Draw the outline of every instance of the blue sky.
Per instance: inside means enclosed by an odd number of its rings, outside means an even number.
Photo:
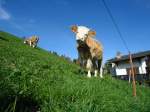
[[[127,54],[127,50],[126,50],[115,29],[110,18],[107,13],[101,0],[0,0],[0,29],[21,37],[26,36],[30,36],[34,34],[38,35],[40,37],[39,46],[47,50],[55,51],[60,54],[63,54],[72,58],[77,58],[77,54],[75,36],[70,30],[70,26],[75,24],[80,25],[86,26],[96,31],[97,32],[96,39],[100,41],[104,47],[104,60],[110,59],[115,56],[117,51],[119,51],[123,54]],[[115,19],[118,24],[123,35],[131,52],[137,52],[141,51],[150,50],[150,0],[105,0],[110,9],[113,14]]]

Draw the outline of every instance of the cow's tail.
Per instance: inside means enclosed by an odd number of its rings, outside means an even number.
[[[103,77],[103,73],[102,64],[103,58],[102,58],[98,60],[98,68],[100,75],[101,79]]]

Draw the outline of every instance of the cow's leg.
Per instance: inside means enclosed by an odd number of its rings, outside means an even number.
[[[29,43],[30,47],[32,47],[32,42],[30,40]]]
[[[102,59],[99,59],[98,62],[98,67],[101,79],[103,77],[102,72],[103,72],[102,69]]]
[[[36,47],[36,43],[33,43],[32,46],[34,49]]]
[[[97,77],[98,70],[98,66],[97,59],[93,59],[92,61],[94,70],[94,76]]]
[[[102,75],[103,71],[102,66],[101,64],[100,73],[100,77],[103,78],[103,73]]]
[[[83,67],[83,59],[81,55],[81,53],[78,48],[78,59],[81,67]]]
[[[84,67],[84,59],[82,58],[80,58],[80,66],[83,67]]]
[[[28,43],[26,42],[28,41],[24,40],[24,44]]]
[[[88,71],[87,77],[89,77],[90,79],[91,75],[92,63],[91,59],[89,58],[87,61],[87,63],[86,67]]]
[[[98,70],[95,69],[95,71],[94,76],[97,77]]]
[[[35,48],[35,45],[31,46],[34,48]]]

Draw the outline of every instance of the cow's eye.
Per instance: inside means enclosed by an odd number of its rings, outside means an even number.
[[[80,38],[82,39],[83,42],[84,40],[84,38]]]

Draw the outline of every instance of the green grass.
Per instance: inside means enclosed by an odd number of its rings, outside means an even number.
[[[15,36],[5,32],[0,32],[0,112],[33,112],[39,110],[42,112],[150,112],[150,89],[146,87],[142,86],[137,86],[137,96],[135,99],[132,95],[132,86],[126,82],[114,79],[106,75],[103,79],[97,78],[92,78],[90,79],[85,76],[84,71],[83,74],[78,66],[48,52],[40,48],[35,49],[23,44],[23,41]]]

